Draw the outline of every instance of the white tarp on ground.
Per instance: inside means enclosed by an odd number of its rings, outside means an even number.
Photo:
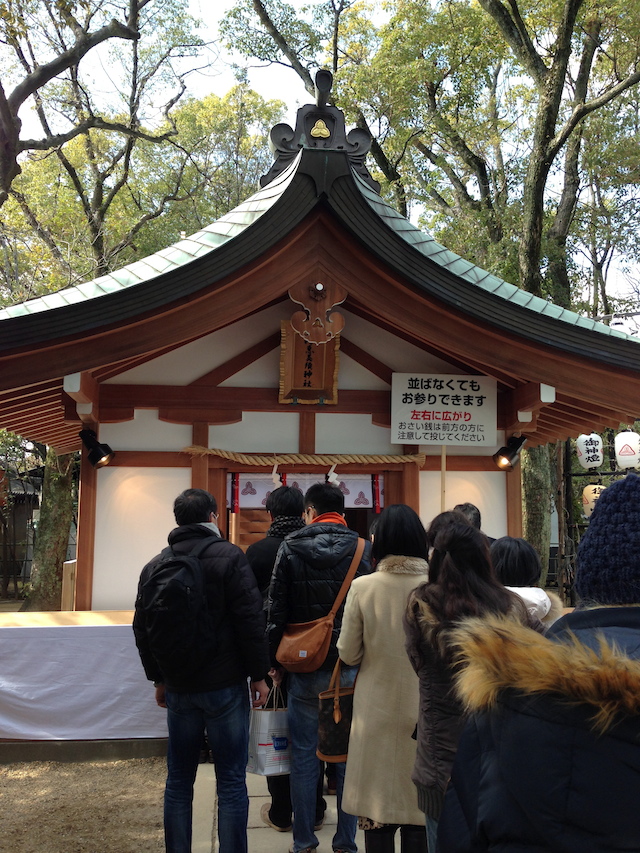
[[[0,738],[27,740],[80,740],[167,737],[166,711],[156,705],[152,685],[146,680],[135,645],[131,624],[111,624],[105,619],[103,624],[41,624],[47,621],[54,621],[63,614],[25,614],[15,614],[23,619],[0,620]],[[85,613],[86,621],[100,621],[101,614]]]

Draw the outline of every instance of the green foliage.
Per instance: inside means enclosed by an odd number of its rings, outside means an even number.
[[[29,470],[43,464],[46,450],[42,445],[35,444],[10,431],[0,428],[0,469],[8,471],[16,475],[23,475]]]
[[[220,25],[220,33],[226,45],[247,58],[255,58],[262,62],[270,63],[283,61],[283,54],[271,35],[257,22],[252,0],[241,0],[230,11]],[[308,67],[312,66],[315,55],[321,50],[323,41],[327,36],[326,30],[317,29],[318,19],[309,14],[309,6],[303,9],[302,14],[293,6],[280,0],[272,0],[264,5],[268,8],[268,12],[278,31],[295,52],[308,60]]]
[[[181,232],[191,233],[220,217],[257,189],[259,177],[267,171],[272,159],[266,144],[269,130],[281,117],[285,106],[279,101],[266,101],[242,83],[222,98],[212,95],[201,100],[189,99],[176,110],[171,120],[177,134],[161,146],[142,138],[125,158],[119,156],[124,143],[112,134],[94,129],[66,144],[64,164],[52,151],[30,158],[14,185],[15,193],[3,208],[0,220],[0,246],[4,252],[4,263],[0,273],[0,304],[17,302],[85,280],[152,253],[180,239]],[[99,221],[100,255],[96,255],[95,226],[96,207],[92,204],[122,182]],[[20,203],[23,199],[39,227],[35,233]],[[159,130],[169,129],[168,121]]]
[[[383,195],[404,209],[405,198],[438,239],[454,250],[513,282],[521,282],[565,305],[583,289],[586,264],[578,261],[585,248],[591,265],[591,222],[575,212],[586,206],[584,189],[590,182],[585,150],[581,155],[579,181],[569,182],[564,146],[553,147],[555,136],[567,130],[568,139],[590,134],[591,157],[604,176],[612,171],[620,181],[620,195],[608,188],[605,207],[615,206],[616,216],[606,221],[608,260],[623,253],[629,260],[637,258],[637,229],[617,226],[634,220],[637,184],[637,114],[633,109],[638,89],[629,76],[628,89],[606,104],[608,94],[637,69],[640,58],[640,0],[624,5],[618,0],[590,0],[580,6],[569,40],[570,53],[566,74],[555,79],[549,69],[562,67],[557,53],[569,6],[564,0],[539,0],[490,5],[488,0],[386,0],[381,11],[375,2],[318,3],[297,11],[278,0],[240,0],[223,24],[227,43],[246,57],[292,65],[301,77],[311,68],[327,64],[335,70],[334,97],[351,122],[366,123],[382,149],[368,165],[382,185]],[[602,104],[580,123],[569,126],[577,99]],[[512,18],[518,37],[509,38],[499,24],[496,8]],[[590,129],[606,111],[611,115],[607,130],[597,138]],[[531,232],[540,234],[523,255],[522,247]],[[590,276],[607,275],[606,263]],[[618,109],[622,118],[619,128],[614,127]],[[531,164],[544,166],[537,175]]]

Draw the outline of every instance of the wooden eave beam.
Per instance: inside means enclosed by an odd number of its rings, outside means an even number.
[[[54,393],[59,393],[62,386],[62,381],[59,377],[48,381],[14,388],[0,393],[0,408],[4,403],[23,400],[27,402]]]
[[[371,323],[379,326],[391,334],[425,352],[446,362],[461,373],[474,373],[478,375],[492,375],[500,385],[506,388],[516,388],[521,379],[514,375],[508,375],[492,366],[489,374],[487,365],[481,365],[470,359],[458,360],[448,351],[442,347],[437,347],[423,340],[418,339],[413,335],[386,322],[383,317],[370,311],[359,302],[354,302],[348,299],[345,306],[351,313]]]
[[[13,416],[18,413],[29,411],[33,412],[45,410],[52,410],[56,408],[63,409],[63,405],[61,401],[60,391],[59,388],[56,392],[43,396],[39,395],[32,401],[27,402],[17,401],[0,405],[0,421]]]
[[[636,418],[636,416],[631,415],[628,410],[619,408],[616,400],[612,399],[609,405],[605,406],[600,406],[592,404],[591,402],[576,398],[565,393],[558,392],[557,397],[557,403],[570,410],[576,410],[582,413],[587,411],[599,419],[615,418],[620,417],[620,423],[633,422]]]
[[[393,369],[353,343],[341,333],[340,340],[340,351],[355,361],[378,378],[390,385],[392,381]]]
[[[111,408],[174,409],[187,409],[193,412],[195,421],[204,419],[196,417],[198,410],[281,411],[306,411],[352,413],[367,413],[385,411],[390,407],[390,391],[379,391],[341,390],[338,405],[284,405],[278,402],[278,388],[258,388],[195,386],[138,385],[102,385],[101,389],[100,410],[100,422],[104,420],[103,414],[107,414]]]
[[[280,330],[222,364],[190,383],[189,387],[198,386],[216,386],[252,364],[258,359],[279,347],[281,338]]]
[[[554,387],[535,382],[530,382],[519,386],[512,391],[501,395],[500,404],[501,418],[506,433],[534,431],[539,413],[542,409],[554,403],[556,396]]]
[[[640,411],[640,370],[613,368],[588,357],[535,343],[517,335],[478,321],[425,294],[372,255],[329,214],[318,209],[261,258],[190,297],[111,328],[97,329],[90,335],[57,342],[42,347],[26,345],[0,359],[0,383],[6,388],[33,382],[33,376],[56,377],[82,369],[91,369],[156,351],[169,334],[171,347],[226,326],[280,299],[287,287],[314,274],[324,261],[348,283],[349,299],[346,306],[366,306],[370,317],[398,335],[417,342],[424,348],[434,347],[449,363],[478,364],[481,372],[525,381],[546,383],[584,398],[586,403],[606,407],[614,398],[618,408],[630,412]],[[327,259],[326,242],[331,243],[331,256]],[[368,410],[385,411],[374,403]]]

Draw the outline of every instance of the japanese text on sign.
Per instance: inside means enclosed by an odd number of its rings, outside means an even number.
[[[480,376],[394,373],[392,379],[392,442],[408,444],[443,444],[461,446],[495,445],[497,441],[497,397],[496,380],[490,377]]]

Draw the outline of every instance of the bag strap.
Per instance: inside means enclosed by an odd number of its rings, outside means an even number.
[[[341,586],[333,605],[328,615],[335,616],[346,595],[357,570],[364,552],[365,542],[363,538],[358,537],[356,548],[348,571]]]
[[[181,556],[194,556],[199,559],[201,558],[203,553],[215,542],[227,542],[222,537],[207,536],[196,542],[192,549],[184,554],[180,554],[176,553],[172,545],[167,546],[163,551],[162,555],[178,557]]]
[[[333,710],[332,715],[336,726],[341,721],[342,715],[342,710],[340,706],[341,669],[341,659],[338,658],[334,667],[327,691],[329,693],[333,692]]]
[[[266,703],[265,704],[263,710],[269,710],[271,705],[273,710],[286,710],[287,706],[281,688],[273,684],[269,691]]]

